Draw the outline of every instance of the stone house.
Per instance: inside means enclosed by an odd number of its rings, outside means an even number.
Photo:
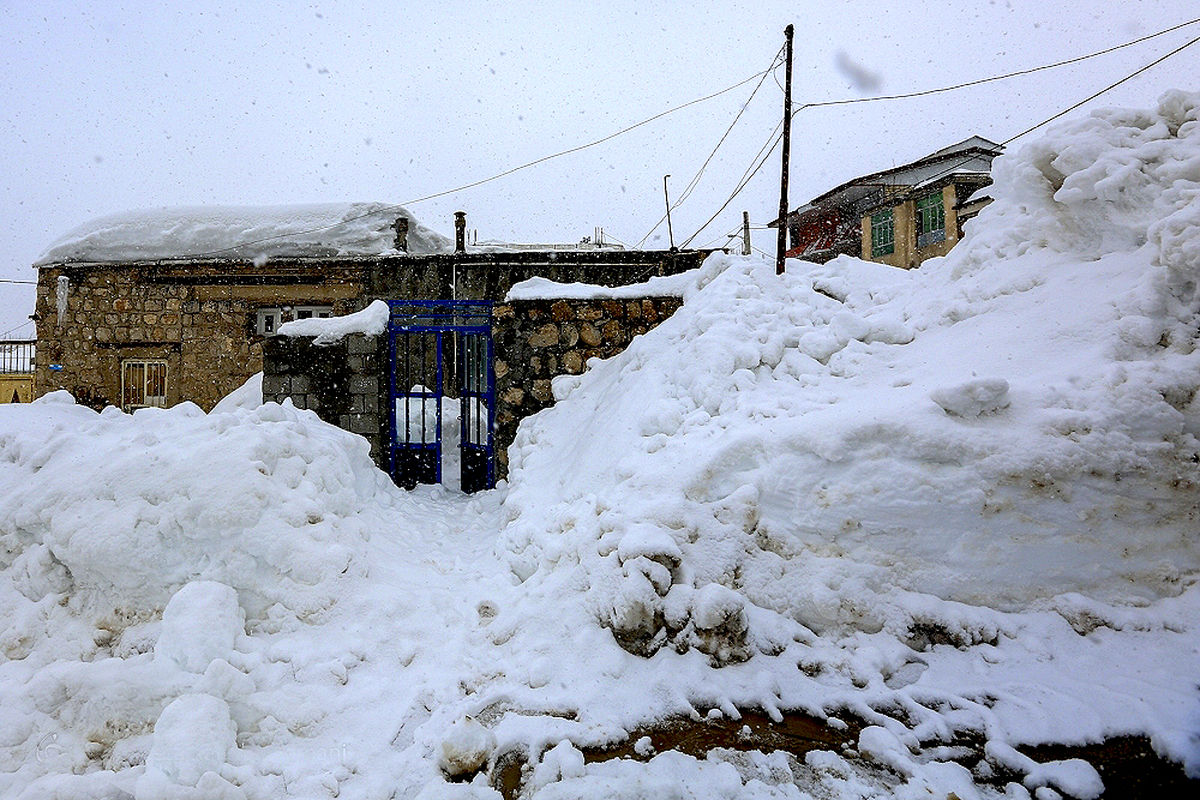
[[[914,268],[930,257],[945,255],[961,239],[963,223],[976,215],[991,200],[979,192],[991,183],[990,172],[992,160],[1003,150],[1000,145],[978,136],[973,136],[908,164],[853,179],[819,196],[785,216],[788,238],[787,256],[822,263],[843,254],[903,268]],[[782,223],[778,218],[769,224],[776,228]]]
[[[465,214],[457,214],[455,242],[416,223],[404,209],[380,204],[332,204],[267,208],[186,208],[124,214],[92,221],[57,241],[38,261],[36,393],[65,389],[90,406],[116,405],[126,410],[191,401],[206,410],[263,368],[263,347],[281,323],[289,320],[351,313],[378,298],[502,300],[511,285],[534,276],[617,286],[696,267],[704,254],[622,250],[595,246],[569,250],[505,250],[500,247],[468,248],[465,243]]]

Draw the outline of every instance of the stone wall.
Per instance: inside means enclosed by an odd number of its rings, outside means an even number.
[[[361,308],[363,270],[360,264],[323,261],[293,264],[220,263],[52,266],[40,268],[35,313],[38,337],[37,394],[66,388],[82,403],[96,407],[121,404],[121,362],[127,359],[153,359],[167,362],[167,405],[189,399],[206,410],[261,369],[263,337],[254,331],[258,308],[292,305],[331,305],[336,315]],[[67,277],[66,309],[60,322],[57,305],[58,277]]]
[[[352,334],[333,344],[317,346],[310,337],[275,336],[268,339],[263,346],[263,400],[281,402],[290,398],[296,407],[315,411],[321,419],[364,437],[370,442],[372,459],[382,469],[387,470],[389,368],[387,337]]]
[[[653,328],[676,311],[683,302],[678,297],[653,297],[625,300],[572,299],[568,300],[524,300],[498,304],[494,308],[493,335],[495,343],[497,477],[507,476],[508,459],[507,450],[514,439],[520,420],[554,404],[551,383],[554,376],[583,373],[589,358],[609,358],[622,352],[634,337]]]

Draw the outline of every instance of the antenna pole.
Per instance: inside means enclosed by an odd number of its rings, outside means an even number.
[[[743,211],[743,232],[742,255],[747,256],[751,254],[751,247],[750,224],[749,215],[748,211]]]
[[[671,176],[668,174],[663,176],[664,196],[666,207],[666,216],[668,225],[670,248],[671,252],[676,250],[673,237],[673,231],[671,217],[671,209],[667,185],[667,179]]]
[[[793,27],[790,23],[785,29],[786,47],[785,92],[782,143],[781,192],[779,214],[779,227],[777,243],[776,274],[783,274],[785,269],[785,261],[787,230],[789,162],[790,150],[791,97],[792,87]]]

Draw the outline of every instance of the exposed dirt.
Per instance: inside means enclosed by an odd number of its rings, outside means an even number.
[[[802,760],[810,750],[831,750],[851,760],[858,758],[855,748],[864,723],[850,716],[832,724],[799,712],[786,713],[781,722],[774,722],[763,712],[744,711],[739,721],[722,716],[714,719],[678,719],[632,732],[627,740],[609,747],[584,750],[585,761],[590,763],[622,758],[644,761],[666,751],[675,751],[703,759],[710,750],[721,748],[741,751],[786,752]],[[1182,767],[1155,754],[1146,737],[1121,737],[1086,746],[1049,744],[1018,748],[1039,763],[1080,757],[1095,766],[1105,783],[1104,800],[1147,798],[1164,800],[1200,798],[1200,780],[1187,778]],[[508,800],[516,799],[529,772],[528,755],[514,751],[499,756],[491,771],[491,784]],[[973,770],[983,760],[983,739],[967,733],[952,743],[962,754],[954,760]],[[986,779],[979,775],[976,779],[1002,789],[1006,783],[1019,777],[995,773]],[[634,748],[642,737],[650,738],[651,748]]]

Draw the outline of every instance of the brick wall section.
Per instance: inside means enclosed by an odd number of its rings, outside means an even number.
[[[514,440],[519,422],[524,418],[554,404],[550,381],[558,375],[583,373],[589,358],[609,358],[622,352],[634,337],[653,328],[676,311],[683,303],[678,297],[651,297],[625,300],[524,300],[498,304],[494,308],[493,335],[495,340],[497,477],[507,476],[508,459],[507,449]]]
[[[265,341],[263,349],[263,401],[281,402],[290,398],[296,407],[313,410],[325,421],[365,437],[370,442],[372,458],[381,469],[387,470],[386,451],[389,424],[387,413],[389,387],[387,337],[352,334],[333,344],[317,346],[310,337],[273,336]]]

